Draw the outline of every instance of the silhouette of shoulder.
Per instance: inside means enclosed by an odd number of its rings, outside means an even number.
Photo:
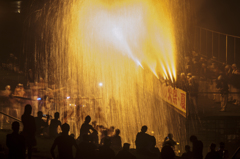
[[[73,137],[66,135],[60,135],[62,136],[58,136],[54,141],[54,144],[58,146],[59,158],[71,158],[69,159],[73,158],[72,149],[73,145],[76,145],[76,142]]]
[[[128,151],[122,150],[120,151],[119,152],[116,156],[115,159],[136,159],[136,157]]]
[[[36,126],[34,117],[30,115],[29,116],[27,115],[22,115],[22,117],[21,117],[23,125],[24,125],[23,132],[28,132],[26,133],[34,134],[36,131]]]
[[[93,128],[90,124],[86,123],[83,123],[81,127],[80,131],[89,131],[89,129],[93,129]]]
[[[219,153],[215,151],[210,151],[212,152],[208,152],[205,158],[206,159],[221,159],[221,157]]]
[[[20,159],[25,158],[25,151],[26,149],[25,140],[24,136],[14,133],[10,134],[9,133],[6,137],[6,144],[9,149],[9,158],[14,158],[14,156],[20,158]]]
[[[174,159],[175,158],[175,154],[172,148],[170,147],[172,146],[164,146],[161,151],[161,158],[164,159]]]
[[[51,122],[53,125],[61,125],[61,121],[57,119],[52,119]]]
[[[182,159],[192,159],[193,155],[194,154],[190,151],[188,152],[184,152],[182,155]]]
[[[80,142],[79,147],[79,154],[81,158],[87,158],[85,159],[90,158],[94,158],[95,156],[95,151],[97,148],[97,146],[95,144],[91,143],[84,142]]]
[[[57,119],[52,119],[50,125],[51,128],[57,128],[60,124],[61,126],[61,121]]]

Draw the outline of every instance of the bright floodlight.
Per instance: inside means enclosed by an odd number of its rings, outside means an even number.
[[[99,83],[100,88],[102,85],[103,87],[103,83]]]
[[[67,99],[70,99],[70,96],[68,96]]]

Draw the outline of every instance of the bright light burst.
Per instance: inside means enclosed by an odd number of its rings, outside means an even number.
[[[117,1],[113,3],[106,3],[106,1],[90,1],[83,1],[85,9],[80,10],[79,17],[80,22],[79,27],[80,35],[85,37],[84,44],[91,47],[89,48],[94,52],[100,54],[105,57],[107,57],[113,54],[121,54],[130,58],[139,66],[143,68],[142,63],[148,66],[155,76],[159,79],[158,74],[160,75],[164,74],[164,78],[168,78],[172,81],[176,80],[175,51],[175,41],[173,31],[173,27],[169,17],[168,18],[165,12],[159,13],[152,3],[151,1],[143,0],[130,0]],[[109,48],[115,50],[110,52]]]
[[[74,102],[71,106],[76,106],[73,121],[68,120],[72,128],[71,131],[79,136],[79,130],[75,125],[81,125],[83,120],[84,116],[88,114],[101,125],[108,126],[113,125],[121,130],[121,135],[124,142],[129,142],[133,147],[135,141],[136,133],[140,130],[142,125],[148,125],[150,132],[153,131],[158,142],[171,130],[175,130],[179,123],[175,124],[166,125],[167,121],[170,123],[176,119],[169,113],[160,100],[156,100],[159,96],[160,85],[154,76],[170,80],[176,80],[176,71],[175,58],[176,48],[180,52],[179,47],[175,46],[175,36],[181,37],[179,30],[183,30],[183,26],[176,26],[176,33],[174,33],[172,19],[176,25],[176,19],[180,19],[175,13],[183,13],[178,9],[181,2],[158,0],[71,0],[65,1],[53,0],[49,0],[42,9],[30,15],[33,26],[30,27],[33,32],[29,32],[28,41],[34,41],[35,60],[41,62],[35,62],[37,68],[42,68],[43,72],[39,70],[39,74],[45,73],[46,80],[53,82],[57,88],[63,88],[67,95],[68,103],[77,99],[81,107],[79,108]],[[57,104],[56,109],[63,113],[64,109],[62,104]],[[63,94],[57,94],[60,100],[65,93]],[[94,103],[88,99],[96,99]],[[87,100],[91,102],[87,106],[86,102]],[[76,111],[80,108],[85,111]],[[32,42],[29,48],[32,50]],[[147,70],[152,70],[149,74]]]

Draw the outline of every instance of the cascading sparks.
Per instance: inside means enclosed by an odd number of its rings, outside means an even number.
[[[162,11],[159,6],[154,6],[153,1],[141,0],[130,0],[116,1],[112,3],[108,3],[108,1],[90,1],[84,1],[84,9],[79,10],[79,26],[78,35],[82,37],[83,36],[85,40],[83,41],[85,46],[89,46],[95,53],[106,57],[113,54],[120,54],[127,56],[135,62],[135,63],[143,68],[143,64],[151,70],[158,79],[159,75],[166,79],[172,80],[172,82],[176,80],[175,51],[175,41],[171,19],[167,13]],[[115,51],[110,52],[107,50],[112,47]]]
[[[137,132],[146,124],[156,138],[158,146],[160,147],[162,140],[169,132],[173,132],[178,141],[184,136],[179,133],[179,129],[185,126],[179,123],[179,118],[171,113],[162,102],[159,96],[161,87],[158,80],[154,77],[167,79],[172,81],[176,80],[176,72],[175,55],[176,51],[175,36],[180,37],[182,34],[175,34],[170,12],[178,12],[182,2],[158,0],[69,0],[65,1],[53,0],[47,0],[41,10],[36,3],[36,8],[30,16],[30,27],[26,32],[29,34],[27,43],[34,43],[27,52],[30,57],[34,51],[33,61],[38,76],[44,76],[44,79],[58,88],[62,88],[60,92],[56,93],[56,99],[67,99],[66,103],[56,103],[56,111],[60,111],[61,117],[67,114],[65,111],[71,112],[67,121],[60,119],[64,122],[68,122],[71,126],[71,132],[78,136],[80,127],[83,122],[86,115],[90,115],[95,122],[106,127],[114,126],[121,130],[122,141],[131,143],[133,148]]]

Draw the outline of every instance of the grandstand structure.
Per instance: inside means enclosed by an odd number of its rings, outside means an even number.
[[[214,141],[217,145],[221,142],[225,142],[227,148],[231,155],[236,150],[240,143],[240,106],[237,102],[240,98],[240,90],[238,85],[236,84],[238,80],[240,75],[235,75],[228,83],[229,90],[228,99],[228,104],[225,112],[220,112],[221,106],[220,102],[221,98],[220,93],[216,87],[217,78],[218,74],[214,77],[204,78],[198,78],[199,86],[198,97],[196,106],[194,106],[187,92],[187,105],[186,126],[188,137],[194,133],[199,139],[203,141],[204,145],[204,149],[205,155],[209,150],[209,145]],[[229,65],[231,69],[231,64],[235,64],[240,67],[240,53],[240,37],[219,32],[199,27],[195,27],[194,47],[194,51],[200,56],[215,64],[216,67],[220,67]]]

